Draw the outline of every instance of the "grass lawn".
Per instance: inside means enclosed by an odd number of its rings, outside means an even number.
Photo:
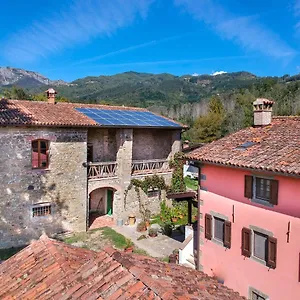
[[[190,178],[189,176],[186,176],[184,179],[185,184],[187,188],[192,190],[197,191],[198,189],[198,180]]]
[[[122,250],[133,245],[132,241],[121,234],[117,233],[116,231],[109,227],[100,228],[88,231],[89,232],[76,233],[69,237],[62,240],[69,244],[74,244],[79,247],[86,248],[98,251],[99,250],[109,246],[113,246],[118,249]]]
[[[110,241],[116,248],[120,249],[124,249],[133,245],[132,241],[129,239],[118,233],[114,230],[108,227],[98,229],[101,231],[103,238],[104,238]]]

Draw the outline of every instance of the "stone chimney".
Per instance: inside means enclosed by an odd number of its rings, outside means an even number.
[[[47,95],[48,103],[53,104],[57,103],[55,102],[55,98],[57,93],[53,88],[50,88],[46,91],[45,92]]]
[[[253,102],[254,116],[254,126],[265,126],[271,124],[272,118],[272,109],[274,102],[270,100],[262,98],[258,98],[257,100]]]

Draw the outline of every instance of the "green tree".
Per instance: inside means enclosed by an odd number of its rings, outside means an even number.
[[[204,116],[199,117],[195,122],[195,124],[190,133],[191,141],[194,143],[204,142],[205,143],[213,141],[221,137],[222,135],[222,127],[225,117],[225,110],[222,102],[219,97],[213,96],[210,100],[208,107],[208,114]]]

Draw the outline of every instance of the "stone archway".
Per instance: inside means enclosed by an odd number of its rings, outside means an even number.
[[[114,218],[115,214],[114,210],[116,197],[114,196],[118,196],[118,192],[115,188],[104,186],[106,187],[100,187],[93,190],[89,193],[88,206],[88,228],[93,229],[102,227],[106,226],[110,226],[114,225]]]

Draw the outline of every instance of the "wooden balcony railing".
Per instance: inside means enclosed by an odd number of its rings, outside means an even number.
[[[132,161],[132,175],[141,174],[161,173],[170,171],[172,169],[170,169],[168,160],[162,159],[154,159],[152,160],[136,160]]]
[[[106,178],[115,177],[118,175],[116,174],[117,168],[117,164],[114,160],[114,162],[101,162],[89,163],[88,166],[88,179],[97,179]]]

